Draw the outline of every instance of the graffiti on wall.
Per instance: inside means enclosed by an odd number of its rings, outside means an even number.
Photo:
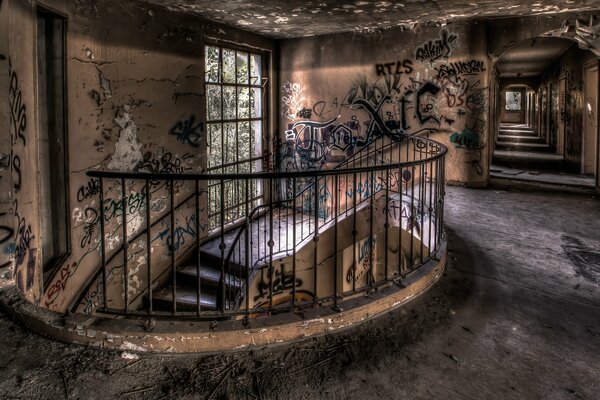
[[[198,226],[195,213],[189,217],[184,218],[183,222],[179,222],[176,217],[175,223],[175,227],[171,236],[170,221],[162,221],[163,228],[153,240],[153,242],[158,241],[166,244],[170,256],[171,252],[177,251],[185,245],[187,240],[188,242],[196,238],[199,233],[199,227],[202,232],[206,229],[206,226],[201,224]]]
[[[376,72],[378,76],[392,75],[409,74],[413,73],[413,67],[412,60],[408,59],[400,60],[395,62],[376,64],[375,65]]]
[[[482,73],[486,71],[485,62],[478,60],[470,60],[466,61],[459,61],[448,63],[442,64],[436,67],[435,68],[438,78],[442,77],[447,78],[453,78],[468,75],[474,75]]]
[[[433,63],[441,59],[446,59],[452,54],[454,49],[458,46],[458,36],[455,34],[450,32],[446,29],[442,29],[439,34],[439,38],[425,42],[415,50],[415,60],[425,63]]]
[[[294,120],[298,114],[303,110],[304,98],[302,94],[305,90],[303,86],[298,83],[294,83],[287,81],[282,86],[283,97],[282,95],[282,116],[290,120]]]
[[[17,143],[22,142],[23,146],[27,145],[25,133],[27,126],[27,108],[24,102],[20,81],[16,72],[13,67],[9,56],[9,77],[10,81],[9,88],[9,105],[10,111],[9,116],[12,133],[11,137],[13,148]],[[22,183],[21,168],[21,162],[20,155],[11,150],[11,170],[13,174],[13,185],[15,193],[20,191]]]
[[[344,250],[344,262],[349,259],[350,265],[347,269],[345,280],[349,284],[357,284],[359,281],[364,280],[364,285],[374,281],[374,277],[373,270],[375,266],[376,252],[376,236],[372,237],[367,237],[356,244]]]
[[[303,287],[303,280],[294,276],[291,271],[286,271],[285,264],[281,263],[279,269],[261,268],[261,275],[259,280],[258,278],[256,289],[258,294],[253,299],[255,302],[284,294],[291,294],[294,288],[299,289]]]
[[[10,81],[9,92],[10,119],[13,132],[13,144],[22,139],[24,146],[26,143],[25,132],[27,125],[27,114],[26,116],[27,108],[23,101],[23,99],[20,82],[16,72],[13,69],[11,61],[9,57],[9,77]]]
[[[203,124],[201,120],[196,123],[196,118],[193,114],[189,119],[185,120],[179,121],[169,130],[169,134],[176,136],[177,140],[183,143],[189,144],[193,147],[200,147],[201,132],[203,131]]]
[[[372,142],[382,137],[387,137],[395,140],[415,134],[439,132],[440,119],[435,112],[435,98],[442,89],[435,83],[430,81],[420,82],[413,89],[414,80],[408,85],[402,85],[397,76],[387,76],[377,81],[374,85],[368,85],[365,80],[353,84],[339,110],[353,112],[349,120],[343,121],[341,115],[325,121],[301,120],[290,124],[285,132],[285,142],[279,146],[278,163],[286,170],[321,169],[324,164],[341,162]]]

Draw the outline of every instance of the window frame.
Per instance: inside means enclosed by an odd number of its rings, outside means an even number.
[[[269,51],[227,42],[207,40],[203,47],[203,81],[206,95],[204,106],[207,142],[206,149],[206,171],[210,173],[250,173],[264,171],[264,155],[268,145],[269,97],[269,69],[270,55]],[[223,190],[227,190],[228,184],[234,187],[235,197],[239,201],[230,205],[220,201],[220,185],[220,180],[209,181],[206,188],[208,194],[207,215],[209,230],[209,235],[222,226],[227,226],[238,223],[245,215],[246,197],[244,189],[234,181],[224,181],[225,186]],[[225,150],[226,140],[226,124],[235,124],[235,162],[226,162],[228,157]],[[258,180],[251,190],[252,194],[248,199],[249,203],[248,208],[250,210],[263,203],[265,196],[264,184]],[[219,118],[210,119],[209,96],[211,87],[218,87],[220,91],[220,109]],[[240,159],[240,130],[239,125],[247,122],[250,141],[249,146],[249,158]],[[233,52],[235,76],[234,82],[227,82],[224,78],[224,64],[223,60],[224,50]],[[207,53],[209,48],[218,48],[218,55],[217,80],[212,82],[209,78]],[[211,147],[212,139],[212,126],[219,126],[217,131],[220,136],[220,151],[221,163],[213,164]],[[224,88],[233,88],[235,103],[234,118],[226,118],[226,110],[224,98]],[[250,97],[247,113],[247,117],[240,117],[239,100],[240,89],[247,89]],[[238,70],[239,64],[238,53],[246,53],[247,82],[239,82]],[[252,82],[251,58],[257,55],[260,59],[260,76],[258,82]],[[257,89],[261,95],[259,116],[253,116],[252,95]],[[226,216],[224,223],[220,221],[221,208],[220,204],[226,205],[224,212]],[[249,165],[247,169],[240,171],[241,165]],[[212,198],[217,198],[216,203],[211,205]],[[259,129],[255,130],[254,123],[258,123]],[[254,184],[254,180],[249,183]]]

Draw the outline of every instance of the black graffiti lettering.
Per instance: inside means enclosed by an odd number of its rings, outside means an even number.
[[[204,131],[203,130],[203,124],[200,120],[194,127],[195,120],[195,116],[192,115],[188,120],[183,121],[179,121],[173,126],[169,132],[171,135],[175,135],[179,141],[189,144],[194,147],[199,147],[199,144],[201,136],[200,132]]]
[[[85,200],[94,196],[100,192],[100,183],[99,179],[92,178],[86,185],[80,187],[77,193],[77,202],[81,202]]]
[[[324,114],[327,114],[331,112],[331,110],[327,111],[325,111],[326,103],[325,101],[320,101],[316,103],[315,103],[312,110],[316,116],[323,117]]]
[[[22,94],[18,77],[16,73],[12,68],[12,64],[9,57],[9,72],[10,80],[9,93],[10,115],[10,119],[13,130],[13,145],[20,138],[25,146],[26,142],[26,139],[24,134],[27,126],[26,106],[23,102],[22,98]]]
[[[15,217],[17,221],[17,229],[15,232],[15,239],[16,245],[15,249],[16,261],[16,266],[20,265],[23,261],[33,239],[34,239],[34,235],[32,235],[32,230],[31,225],[27,224],[25,218],[20,215],[18,211],[18,201],[15,199],[14,201]]]
[[[13,185],[15,192],[16,192],[20,191],[22,182],[21,175],[21,163],[20,158],[18,155],[14,155],[16,156],[13,156],[12,164],[12,170],[16,175],[13,180]]]
[[[91,243],[95,229],[100,219],[96,210],[92,208],[87,208],[84,212],[85,218],[85,223],[83,228],[84,232],[84,236],[82,238],[80,242],[80,247],[83,248]]]
[[[439,119],[432,115],[423,115],[421,105],[421,98],[426,94],[431,94],[435,96],[442,89],[436,85],[431,82],[427,82],[418,90],[416,100],[417,101],[416,108],[416,113],[419,120],[422,125],[428,121],[433,120],[439,123]]]
[[[441,58],[448,58],[452,53],[452,47],[458,38],[456,34],[449,33],[445,28],[440,31],[440,38],[433,41],[431,39],[415,50],[415,59],[422,62],[433,62]]]
[[[296,116],[302,118],[311,118],[312,114],[312,110],[307,108],[302,108],[301,110],[297,112]]]
[[[271,296],[283,293],[284,291],[293,289],[294,287],[298,288],[302,286],[302,280],[294,277],[294,275],[290,272],[285,271],[285,267],[282,263],[279,270],[273,269],[273,274],[271,271],[267,271],[265,281],[265,276],[264,269],[261,269],[261,278],[257,285],[258,295],[253,299],[256,301],[261,298],[267,297],[269,293],[269,281],[272,280],[272,289]]]
[[[405,60],[399,60],[395,62],[386,63],[382,64],[375,64],[376,72],[378,76],[382,76],[391,75],[397,76],[403,74],[410,74],[413,70],[412,61],[407,59]]]

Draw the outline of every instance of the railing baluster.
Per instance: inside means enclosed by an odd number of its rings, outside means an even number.
[[[123,268],[124,290],[124,309],[126,315],[129,311],[128,284],[128,247],[127,224],[127,200],[125,183],[125,179],[121,177],[122,204],[122,232],[123,236],[122,240],[123,260],[124,263]]]
[[[269,213],[269,240],[267,244],[269,248],[269,262],[268,266],[269,270],[269,308],[272,309],[273,305],[273,295],[274,291],[273,289],[274,279],[273,256],[273,247],[274,243],[273,238],[273,180],[272,177],[269,181],[269,207],[268,205]],[[281,278],[283,281],[283,276]]]
[[[201,260],[200,237],[200,183],[197,178],[195,181],[195,191],[196,197],[195,208],[196,238],[196,257],[197,289],[196,293],[197,297],[197,316],[199,317],[201,313]]]
[[[388,169],[386,170],[385,191],[385,222],[384,226],[385,232],[385,245],[384,266],[384,280],[387,281],[388,279],[388,271],[389,235],[389,184],[390,170]]]
[[[353,229],[352,233],[353,239],[353,256],[352,254],[353,262],[351,267],[352,275],[352,291],[355,292],[356,290],[356,276],[357,268],[356,261],[357,238],[356,209],[357,201],[356,196],[357,198],[357,176],[356,171],[353,175],[352,197],[353,205]]]
[[[221,271],[219,289],[217,299],[217,307],[222,314],[224,314],[226,306],[225,289],[225,248],[226,246],[224,240],[225,211],[226,204],[225,193],[225,183],[222,178],[220,181],[220,200],[221,204],[220,215],[220,244],[219,246],[221,258]]]
[[[245,211],[246,225],[244,242],[245,246],[244,258],[245,272],[245,293],[246,315],[246,321],[249,317],[249,297],[250,293],[249,289],[250,285],[250,267],[249,230],[251,227],[251,222],[249,218],[249,180],[247,177],[245,180],[245,195],[246,199],[245,204]],[[241,265],[241,259],[240,262]]]
[[[369,220],[369,228],[370,254],[368,255],[369,259],[369,275],[367,278],[367,283],[372,287],[374,286],[375,278],[373,271],[373,256],[375,252],[374,236],[373,233],[374,203],[375,193],[374,178],[373,171],[370,174],[370,190],[369,194],[370,199]]]
[[[152,316],[153,310],[152,288],[151,253],[152,248],[151,245],[151,198],[149,180],[146,178],[145,183],[146,219],[146,252],[147,274],[148,288],[147,292],[148,300],[148,314]]]
[[[399,192],[399,213],[398,218],[399,222],[398,237],[398,259],[399,263],[398,268],[398,274],[401,280],[403,278],[402,273],[402,240],[403,224],[404,212],[403,195],[404,177],[403,173],[404,171],[401,166],[399,169],[398,194]],[[407,225],[408,227],[408,220]]]
[[[176,285],[177,285],[175,261],[175,221],[174,188],[174,180],[167,180],[165,181],[169,188],[170,204],[170,233],[171,243],[168,247],[170,252],[170,266],[172,274],[172,313],[174,316],[177,312],[177,308]]]
[[[415,196],[415,166],[412,166],[411,169],[412,174],[411,187],[411,197],[410,220],[410,269],[412,272],[414,265],[414,228],[416,221],[415,210],[414,206]],[[416,159],[416,156],[413,152],[413,155]]]
[[[318,186],[318,179],[319,178],[315,177],[314,185],[315,187],[314,216],[315,220],[313,242],[314,242],[313,261],[313,302],[316,303],[318,298],[317,291],[317,278],[318,248],[318,244],[319,238],[318,234],[319,218],[319,196],[320,189]]]
[[[293,229],[292,236],[293,234],[292,242],[293,240],[292,247],[293,245],[292,254],[292,275],[293,279],[292,296],[292,306],[296,306],[296,244],[296,203],[295,205],[296,199],[296,177],[293,177],[292,180],[293,186],[292,191],[293,193],[292,198],[292,202],[293,213],[292,217],[293,221]]]
[[[107,311],[108,307],[107,278],[106,251],[105,230],[104,198],[104,188],[103,179],[101,176],[99,179],[99,194],[100,222],[100,241],[102,270],[103,304],[103,310]]]
[[[432,227],[431,223],[433,206],[432,207],[433,183],[433,164],[430,162],[428,162],[429,174],[428,192],[429,196],[428,207],[428,250],[429,248],[428,255],[428,259],[431,258],[432,249],[431,238],[431,233]]]
[[[420,182],[419,197],[420,217],[421,215],[420,223],[420,227],[418,230],[420,238],[420,256],[421,264],[425,263],[424,262],[424,237],[423,233],[424,225],[424,218],[425,200],[426,196],[425,191],[425,173],[426,171],[422,163],[420,163],[419,168]],[[419,155],[419,161],[422,161],[423,157],[423,151],[421,147]],[[424,144],[421,142],[421,146]]]
[[[339,175],[337,174],[333,177],[335,177],[334,191],[333,190],[335,203],[334,206],[334,261],[333,284],[334,290],[333,295],[334,309],[338,310],[338,304],[337,300],[338,294],[338,225],[339,203],[339,198],[340,194],[339,187]]]

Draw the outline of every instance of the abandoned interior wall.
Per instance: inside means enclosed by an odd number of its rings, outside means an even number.
[[[546,124],[547,131],[552,147],[564,146],[564,155],[569,168],[576,172],[580,170],[584,129],[583,124],[584,96],[584,65],[595,60],[595,56],[589,51],[579,49],[576,44],[566,52],[544,72],[540,78],[541,91],[547,92],[543,97],[548,101],[542,101],[542,115],[549,115],[550,124]],[[564,129],[564,143],[558,143],[558,129]],[[564,80],[562,87],[560,80]]]
[[[340,162],[339,154],[349,157],[359,149],[361,144],[378,137],[400,132],[410,135],[426,135],[447,145],[450,149],[447,157],[446,178],[451,181],[482,185],[487,181],[488,171],[488,71],[484,26],[474,22],[470,24],[450,24],[443,28],[419,26],[416,32],[391,29],[375,34],[338,34],[283,41],[281,46],[280,113],[281,145],[287,150],[280,156],[280,165],[284,170],[329,168]],[[343,135],[331,135],[335,132],[344,131]]]
[[[6,18],[7,6],[10,19],[10,47],[5,61],[0,59],[0,69],[10,62],[10,81],[12,158],[11,163],[14,186],[14,206],[10,211],[14,226],[13,244],[16,248],[15,273],[19,287],[30,300],[50,309],[63,312],[74,307],[85,287],[90,284],[90,291],[82,297],[80,309],[91,313],[102,298],[100,280],[93,281],[100,268],[99,235],[99,182],[84,175],[89,170],[160,172],[202,172],[206,167],[206,141],[204,133],[204,68],[202,64],[205,38],[227,45],[230,41],[269,51],[274,48],[271,40],[187,15],[168,12],[159,7],[139,7],[133,2],[109,1],[100,5],[95,2],[70,0],[35,2],[24,0],[3,1],[0,18]],[[42,274],[40,232],[38,137],[35,54],[36,50],[36,5],[40,3],[66,18],[67,121],[70,251],[67,258],[44,278]],[[170,248],[183,255],[196,235],[206,235],[205,218],[197,225],[194,218],[195,200],[184,201],[193,191],[190,184],[181,183],[174,188],[176,201],[182,211],[176,218],[176,238],[171,238],[166,227],[171,223],[165,216],[169,207],[168,189],[163,182],[151,182],[152,242],[152,259],[164,264],[170,257]],[[123,209],[127,210],[127,232],[129,238],[145,229],[145,186],[126,182],[124,193],[118,181],[106,180],[103,209],[107,228],[106,249],[114,256],[108,272],[115,282],[122,279],[123,262],[120,256]],[[139,296],[148,283],[144,281],[146,248],[141,239],[129,245],[129,299]],[[200,195],[201,213],[206,205],[206,196]]]
[[[4,190],[0,190],[0,269],[4,267],[11,266],[14,262],[14,255],[15,249],[12,204],[12,198],[13,188],[11,167],[12,163],[11,147],[12,149],[11,120],[10,116],[11,110],[8,100],[0,101],[0,141],[0,181]],[[6,98],[9,91],[10,80],[9,75],[8,42],[8,7],[6,1],[0,1],[0,92],[4,93]]]

